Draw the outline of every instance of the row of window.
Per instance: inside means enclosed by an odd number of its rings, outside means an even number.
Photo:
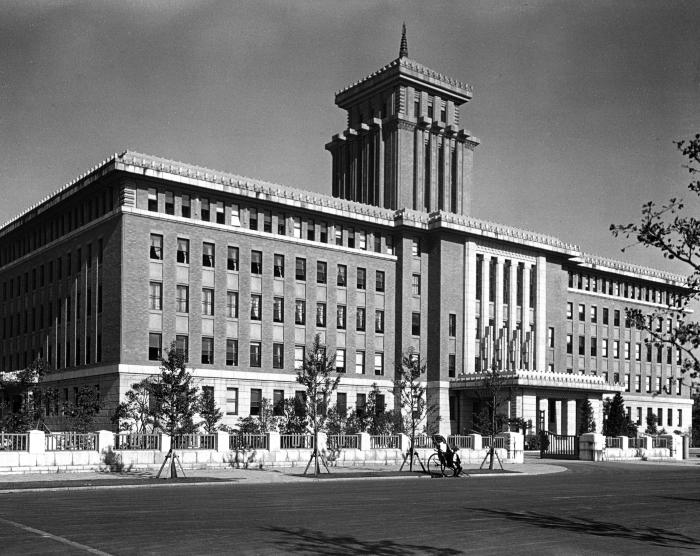
[[[647,314],[647,323],[650,328],[655,323],[655,328],[657,332],[664,332],[664,316],[654,317]],[[594,324],[598,324],[598,307],[594,305],[590,305],[588,322]],[[581,322],[586,322],[586,308],[585,304],[578,304],[578,320]],[[610,310],[605,306],[602,310],[602,325],[608,325],[610,320]],[[621,311],[616,308],[613,312],[613,327],[620,327]],[[670,334],[673,329],[673,318],[669,317],[665,319],[665,333]],[[573,320],[573,302],[567,302],[567,311],[566,316],[568,320]],[[625,317],[625,328],[630,328],[631,324],[629,319]]]
[[[85,248],[79,247],[74,252],[69,252],[62,256],[33,268],[31,272],[27,271],[10,278],[2,283],[2,302],[30,293],[53,283],[55,278],[58,282],[66,277],[80,274],[84,267],[88,272],[93,266],[93,254],[92,243],[88,243]],[[102,264],[103,256],[103,244],[102,239],[98,239],[96,257],[98,266]]]
[[[31,225],[24,225],[25,231],[22,236],[16,239],[2,239],[0,251],[0,267],[20,258],[34,250],[56,240],[91,221],[112,211],[114,207],[114,192],[113,187],[109,187],[100,192],[82,200],[80,204],[75,204],[71,209],[63,206],[56,210],[57,215],[40,220],[35,218]]]
[[[215,244],[208,242],[202,242],[202,267],[212,268],[216,266]],[[150,234],[150,259],[163,261],[163,236],[158,234]],[[183,238],[177,238],[177,263],[190,264],[190,241]],[[251,249],[250,272],[254,275],[263,275],[263,252]],[[240,269],[239,251],[238,247],[228,245],[226,270],[236,271]],[[272,273],[275,278],[284,278],[286,273],[285,264],[285,256],[281,254],[274,254]],[[295,257],[295,280],[300,281],[307,281],[307,259],[299,257]],[[316,261],[316,284],[327,284],[328,276],[328,266],[326,261]],[[367,268],[357,267],[356,288],[361,291],[367,289]],[[347,265],[337,264],[336,285],[340,287],[347,287]],[[375,274],[375,291],[380,292],[385,292],[385,275],[384,271],[377,270]]]
[[[683,298],[674,292],[662,288],[643,285],[621,279],[615,279],[568,271],[568,287],[570,288],[634,300],[643,301],[671,306],[679,306]]]
[[[201,364],[215,365],[215,358],[214,337],[201,337]],[[149,336],[149,343],[148,356],[150,361],[158,361],[163,357],[162,334],[151,332]],[[238,339],[226,339],[226,347],[225,366],[238,366],[239,346]],[[262,365],[262,341],[251,341],[249,345],[250,353],[249,366],[259,369]],[[272,343],[273,369],[284,369],[284,343]],[[189,348],[189,337],[185,335],[176,335],[175,344],[176,351],[188,362],[190,357]],[[343,347],[335,350],[336,371],[340,373],[346,373],[346,351]],[[384,374],[384,353],[375,351],[373,363],[374,374],[380,376]],[[305,346],[294,346],[294,370],[302,368],[305,358]],[[365,374],[365,351],[355,351],[355,374]]]
[[[97,334],[93,353],[93,343],[91,335],[86,336],[84,346],[79,336],[72,340],[65,338],[63,348],[61,344],[57,345],[55,361],[53,346],[50,342],[46,354],[45,354],[42,348],[13,353],[3,354],[0,359],[1,369],[6,371],[24,369],[36,359],[42,359],[46,356],[46,361],[49,367],[57,370],[77,366],[88,365],[102,362],[102,334]]]
[[[586,336],[580,335],[578,338],[578,355],[587,356],[586,343]],[[601,357],[605,358],[609,357],[609,339],[603,338],[600,343],[600,352]],[[598,339],[595,337],[590,337],[589,345],[590,347],[590,356],[594,357],[598,357]],[[612,353],[611,357],[614,359],[620,359],[620,340],[612,340]],[[631,342],[625,341],[623,344],[623,355],[625,360],[631,360]],[[642,360],[642,343],[634,343],[634,360],[638,361]],[[654,344],[646,343],[646,362],[652,362],[654,349]],[[664,350],[663,346],[656,346],[656,363],[664,363]],[[566,348],[567,354],[573,354],[573,334],[567,334],[566,341]],[[674,349],[671,347],[667,347],[665,361],[668,364],[672,364],[674,359],[673,356]],[[676,347],[676,364],[680,365],[682,362],[682,351]]]
[[[666,413],[666,421],[664,426],[664,412],[662,408],[657,408],[655,413],[652,407],[647,407],[646,414],[647,421],[653,414],[656,418],[656,422],[658,427],[666,426],[670,427],[674,427],[673,418],[673,408],[667,408]],[[642,422],[643,407],[636,407],[636,425],[643,428],[648,422]],[[682,427],[683,425],[682,409],[677,409],[676,412],[677,417],[675,426]],[[628,406],[626,408],[627,415],[630,420],[632,419],[632,408]]]
[[[534,307],[536,302],[537,282],[537,269],[535,265],[527,267],[522,263],[507,259],[503,261],[502,284],[502,295],[504,304],[508,305],[511,294],[511,288],[515,287],[516,303],[519,307],[523,304],[524,284],[525,273],[529,273],[529,306]],[[495,302],[497,287],[497,266],[499,262],[497,257],[490,257],[485,255],[477,254],[476,263],[476,299],[481,302],[486,296],[489,302]],[[488,284],[484,284],[483,270],[488,270]],[[511,270],[515,270],[515,285],[511,284]]]
[[[215,223],[240,227],[242,214],[248,213],[248,229],[303,239],[303,229],[307,240],[365,250],[372,248],[375,252],[382,253],[381,234],[373,233],[374,243],[370,246],[370,234],[364,230],[356,230],[351,227],[344,228],[337,224],[330,224],[326,221],[317,222],[312,219],[303,220],[299,217],[288,217],[284,214],[265,210],[260,210],[254,207],[244,208],[235,203],[227,204],[221,201],[213,201],[208,198],[199,196],[199,216],[202,221],[211,222],[213,217]],[[180,202],[180,217],[191,218],[194,198],[184,193],[178,195]],[[164,209],[166,214],[175,215],[176,210],[175,195],[174,191],[164,191]],[[158,191],[154,188],[148,188],[148,211],[159,212]],[[387,235],[385,253],[394,255],[393,236]]]

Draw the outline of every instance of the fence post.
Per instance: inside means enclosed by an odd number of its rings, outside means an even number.
[[[619,437],[620,446],[623,451],[628,449],[629,445],[629,438],[626,436],[619,436],[618,439]]]
[[[169,452],[171,445],[171,437],[168,435],[161,433],[160,436],[160,451],[163,452]]]
[[[640,438],[642,439],[642,444],[641,448],[645,450],[650,450],[652,447],[652,437],[648,436],[644,436]]]
[[[217,430],[216,433],[216,441],[217,439],[216,447],[216,451],[219,453],[229,452],[229,433],[225,431]]]
[[[319,431],[317,434],[318,447],[318,451],[321,452],[326,452],[327,450],[327,433],[325,432]]]
[[[399,436],[399,447],[402,452],[405,452],[410,449],[410,437],[405,434],[401,433],[397,436]],[[417,434],[416,437],[418,436]]]
[[[272,431],[267,433],[267,441],[268,449],[270,453],[275,452],[280,452],[281,446],[280,433],[276,431]]]
[[[482,436],[479,434],[474,433],[476,434],[467,435],[467,438],[472,438],[473,450],[481,450],[483,446],[482,441]]]
[[[28,441],[27,452],[34,454],[44,453],[46,445],[46,436],[44,432],[39,430],[31,430],[27,432],[28,436]]]
[[[368,451],[371,449],[370,434],[362,431],[359,435],[359,449],[362,451]]]
[[[107,452],[114,449],[115,443],[115,435],[113,432],[105,430],[101,430],[96,433],[97,437],[96,442],[96,448],[99,453]]]

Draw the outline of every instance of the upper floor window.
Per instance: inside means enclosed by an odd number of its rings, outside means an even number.
[[[172,191],[165,191],[165,210],[166,214],[170,215],[174,215],[175,211],[174,199],[174,195]]]
[[[413,274],[412,277],[412,294],[415,296],[420,296],[421,292],[421,278],[420,274]]]
[[[347,287],[347,265],[338,265],[337,282],[337,286],[342,287]]]
[[[296,267],[295,276],[296,280],[301,281],[306,281],[306,259],[302,258],[296,258]]]
[[[177,238],[177,253],[176,258],[178,263],[189,264],[189,240],[182,238]]]
[[[258,212],[256,208],[251,208],[249,211],[249,228],[252,230],[258,230]]]
[[[190,196],[184,193],[181,197],[181,216],[185,218],[191,218],[191,205]]]
[[[284,298],[280,297],[274,297],[273,302],[273,321],[281,323],[284,322]]]
[[[214,313],[214,290],[210,288],[202,288],[202,314],[205,315],[212,316]]]
[[[251,294],[251,311],[250,316],[251,320],[261,320],[262,295],[258,294]]]
[[[251,273],[257,275],[262,274],[262,252],[258,251],[251,251]]]
[[[338,245],[342,246],[343,244],[343,238],[342,227],[337,225],[335,227],[335,244]]]
[[[326,222],[321,222],[320,225],[320,231],[319,236],[320,242],[324,243],[328,243],[328,226]]]
[[[327,284],[327,263],[324,261],[317,261],[317,284]]]
[[[302,234],[301,225],[301,219],[298,217],[293,217],[293,236],[294,238],[301,239]]]
[[[375,333],[384,333],[384,310],[375,310]]]
[[[162,310],[162,283],[158,282],[150,282],[149,287],[149,309],[158,311]]]
[[[223,203],[219,202],[216,207],[216,223],[221,224],[225,224],[225,215]]]
[[[342,330],[346,329],[346,306],[342,305],[337,305],[337,329]]]
[[[356,312],[356,330],[363,332],[365,331],[366,323],[366,309],[363,307],[357,307]]]
[[[240,227],[240,210],[238,204],[232,204],[230,208],[231,221],[231,225],[234,226]]]
[[[597,307],[595,306],[591,306],[590,309],[590,322],[594,324],[597,323]]]
[[[295,324],[300,325],[305,325],[305,314],[306,304],[304,300],[297,299],[295,302]]]
[[[326,303],[317,303],[316,326],[319,327],[326,327]]]
[[[358,268],[357,271],[357,289],[360,290],[365,290],[366,288],[366,269],[364,268]]]
[[[385,290],[385,273],[382,271],[377,270],[379,271],[376,271],[376,291],[379,292],[384,292]]]
[[[585,305],[583,304],[579,304],[578,307],[578,320],[581,321],[585,321]]]
[[[204,242],[202,252],[202,267],[215,267],[215,247],[213,243]]]
[[[148,188],[148,211],[158,212],[158,203],[157,190],[154,188]]]
[[[238,305],[239,307],[239,299],[237,291],[227,291],[227,318],[238,318],[239,312]]]
[[[420,246],[420,242],[418,239],[414,239],[413,241],[412,239],[412,254],[415,258],[416,257],[420,256],[421,252]]]
[[[570,320],[573,318],[573,303],[571,302],[567,302],[567,310],[566,317],[569,321]]]
[[[450,313],[448,317],[448,333],[449,337],[456,337],[456,314],[452,313]]]
[[[238,247],[228,246],[227,253],[227,269],[231,271],[239,271],[239,251]]]
[[[620,311],[616,309],[616,310],[613,311],[613,324],[615,327],[619,327],[620,325]]]
[[[358,231],[357,235],[358,241],[358,248],[362,250],[367,250],[367,233],[364,231]]]
[[[158,234],[150,234],[150,259],[157,260],[163,260],[163,236]],[[68,266],[70,269],[70,264]]]
[[[210,221],[210,207],[209,200],[205,198],[200,198],[200,219],[207,222]]]
[[[278,254],[274,254],[274,266],[273,273],[274,277],[280,278],[284,278],[285,273],[284,270],[284,255]]]
[[[189,309],[189,287],[186,285],[177,285],[176,290],[176,312],[188,313]]]

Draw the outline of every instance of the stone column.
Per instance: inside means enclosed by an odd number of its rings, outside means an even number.
[[[534,394],[524,394],[518,399],[522,399],[522,407],[518,416],[521,416],[526,422],[530,421],[532,432],[536,431],[537,427],[537,411],[538,407],[537,398]]]
[[[432,381],[427,383],[426,394],[427,407],[435,408],[438,411],[433,411],[428,417],[427,425],[430,430],[437,430],[438,433],[446,437],[451,434],[451,428],[449,414],[449,381]],[[441,418],[438,421],[437,417]]]
[[[546,398],[538,398],[538,413],[536,416],[536,427],[540,427],[540,424],[542,424],[543,430],[547,430],[549,423],[549,411],[548,413],[549,405],[549,400]],[[542,419],[543,423],[540,423],[540,412],[543,416]]]
[[[481,325],[480,336],[483,342],[485,338],[485,330],[489,322],[489,284],[490,262],[490,257],[485,255],[484,255],[482,263],[481,276],[481,313],[480,317]]]
[[[476,328],[475,324],[476,312],[476,247],[474,242],[470,241],[465,243],[464,252],[464,281],[463,328],[464,332],[463,349],[463,372],[473,372],[476,353]]]
[[[562,406],[562,434],[569,435],[575,435],[577,431],[577,406],[575,398],[563,401]]]
[[[562,434],[562,400],[555,400],[555,413],[554,417],[555,427],[555,431],[552,431],[558,434]]]
[[[530,275],[531,263],[526,262],[523,267],[522,306],[522,320],[523,340],[526,336],[526,333],[530,330],[529,315],[530,281]],[[532,369],[532,362],[531,360],[527,369]]]
[[[535,317],[535,364],[534,368],[540,371],[546,371],[546,345],[547,333],[546,310],[546,258],[540,255],[537,259],[536,273],[537,272],[536,296]]]
[[[28,442],[27,451],[32,454],[44,453],[46,449],[46,436],[44,431],[38,430],[29,430],[27,434],[28,434]]]
[[[595,399],[589,398],[590,404],[591,402],[593,416],[596,424],[596,432],[602,432],[603,428],[603,403],[601,399]]]
[[[115,440],[115,436],[114,432],[105,430],[100,430],[96,432],[97,436],[97,451],[100,453],[107,452],[114,449]]]
[[[230,436],[228,432],[219,430],[215,432],[217,441],[216,444],[216,451],[220,453],[229,452],[229,447],[230,442],[229,440]]]
[[[497,331],[501,328],[503,320],[503,302],[504,304],[503,295],[504,267],[504,258],[499,256],[500,257],[496,257],[496,285],[494,314],[495,326]]]

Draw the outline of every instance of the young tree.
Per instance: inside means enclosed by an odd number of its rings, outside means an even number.
[[[421,376],[426,373],[426,365],[420,361],[420,357],[414,356],[412,348],[406,354],[402,355],[401,362],[395,366],[394,386],[400,397],[401,408],[406,411],[405,420],[410,437],[410,444],[407,456],[409,460],[409,470],[413,472],[413,461],[417,454],[414,450],[416,431],[426,416],[427,406],[425,388],[421,382]]]
[[[308,419],[305,401],[297,397],[285,399],[282,407],[283,415],[279,417],[280,421],[279,425],[281,430],[285,434],[304,434],[308,429]]]
[[[580,413],[581,420],[579,430],[579,435],[586,433],[595,432],[596,428],[596,423],[594,418],[592,405],[589,399],[585,399],[581,405],[581,415]]]
[[[493,469],[495,454],[495,444],[494,437],[501,429],[506,419],[504,416],[499,416],[498,412],[502,405],[511,398],[511,393],[501,372],[494,365],[481,372],[482,381],[476,391],[478,397],[484,406],[478,424],[481,434],[486,435],[490,437],[490,446],[488,455],[489,459],[489,469]]]
[[[201,425],[203,425],[205,431],[208,435],[216,432],[219,423],[223,417],[223,413],[217,405],[215,400],[213,388],[207,388],[203,388],[198,400],[197,411],[202,419]]]
[[[14,401],[19,401],[16,408],[15,403],[5,404],[5,409],[9,404],[12,410],[0,423],[0,429],[12,432],[24,432],[30,429],[38,429],[44,425],[44,418],[48,412],[46,408],[54,406],[57,402],[58,394],[56,389],[43,384],[44,377],[52,372],[45,360],[41,359],[36,359],[26,368],[16,372],[0,373],[0,389],[8,393]]]
[[[618,391],[612,399],[606,399],[604,403],[604,418],[603,435],[608,437],[625,436],[635,436],[637,427],[632,423],[627,415],[624,404],[624,399]]]
[[[132,387],[125,395],[126,400],[119,404],[110,420],[117,425],[120,431],[124,431],[133,432],[139,434],[147,434],[153,430],[155,421],[150,402],[150,379],[144,379],[139,382],[132,385]]]
[[[97,391],[93,388],[88,386],[81,386],[77,392],[75,402],[65,402],[63,409],[64,414],[70,424],[71,429],[81,433],[86,433],[94,430],[95,417],[102,407]]]
[[[269,399],[262,397],[260,410],[260,414],[256,416],[252,415],[239,419],[238,428],[241,433],[260,434],[277,431],[280,417],[274,416],[274,409]]]
[[[165,357],[161,359],[160,374],[152,378],[149,382],[149,391],[153,401],[155,427],[166,432],[173,440],[176,435],[191,433],[195,431],[194,417],[197,410],[198,388],[192,385],[192,377],[186,368],[184,355],[178,352],[173,341]],[[172,443],[170,450],[166,456],[164,463],[169,459],[171,467],[171,478],[177,477]]]
[[[700,344],[700,323],[688,320],[688,305],[700,298],[700,220],[691,212],[690,216],[684,213],[685,203],[681,199],[673,198],[667,203],[659,206],[652,201],[645,203],[642,208],[640,222],[623,225],[611,224],[610,229],[614,236],[633,240],[632,244],[659,249],[666,259],[680,261],[689,267],[690,273],[686,281],[686,288],[677,290],[676,300],[669,299],[666,309],[648,314],[638,309],[627,309],[627,317],[637,329],[645,331],[650,338],[646,341],[658,347],[671,346],[679,350],[682,357],[681,382],[693,388],[700,374],[700,361],[696,351]],[[700,134],[696,134],[693,139],[674,142],[687,163],[683,165],[692,177],[687,189],[693,194],[700,195]],[[657,326],[658,319],[667,315],[675,317],[673,321],[676,325],[670,329]]]
[[[335,361],[335,353],[329,354],[326,349],[320,342],[320,337],[317,333],[312,344],[307,351],[307,355],[303,362],[302,366],[297,372],[297,382],[305,387],[306,395],[305,400],[306,410],[309,420],[309,425],[313,434],[314,444],[312,455],[309,464],[314,461],[314,475],[318,476],[320,472],[318,444],[318,433],[322,428],[326,418],[326,411],[333,391],[337,389],[341,376],[332,376],[336,374]]]
[[[658,434],[657,419],[656,414],[652,413],[648,413],[646,419],[646,428],[645,433],[650,435],[654,435]]]

